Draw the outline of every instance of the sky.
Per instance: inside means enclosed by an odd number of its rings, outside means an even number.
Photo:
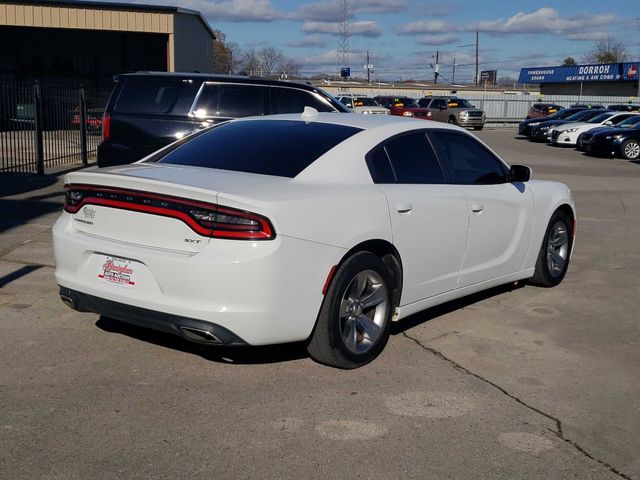
[[[640,0],[569,0],[544,2],[504,0],[349,0],[349,50],[352,75],[364,76],[366,52],[370,52],[374,79],[432,79],[436,51],[440,58],[440,73],[445,81],[452,81],[454,58],[456,64],[455,83],[473,80],[475,66],[475,41],[475,30],[480,32],[480,70],[498,70],[498,77],[517,76],[521,67],[560,65],[565,57],[572,56],[580,63],[594,47],[594,41],[600,37],[608,35],[623,43],[633,61],[640,57]],[[148,3],[164,3],[201,11],[212,27],[223,32],[227,41],[236,43],[243,49],[273,46],[298,63],[303,75],[322,73],[334,76],[339,70],[338,58],[340,7],[341,0],[301,1],[277,0],[151,0]]]

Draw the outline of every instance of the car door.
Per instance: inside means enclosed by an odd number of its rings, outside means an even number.
[[[442,99],[434,99],[430,107],[434,120],[444,122],[448,122],[448,113],[447,109],[448,109],[446,100]]]
[[[467,196],[469,207],[469,241],[458,284],[460,288],[521,271],[529,248],[534,212],[533,195],[526,183],[509,183],[508,178],[508,167],[483,145],[469,134],[454,131],[436,130],[428,133],[440,161],[454,184]]]
[[[374,180],[387,197],[393,234],[393,242],[402,257],[403,283],[401,305],[405,305],[455,289],[467,242],[469,216],[466,196],[456,187],[445,183],[442,170],[424,131],[413,132],[392,138],[368,154],[367,161]]]

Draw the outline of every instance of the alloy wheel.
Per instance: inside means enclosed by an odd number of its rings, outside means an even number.
[[[389,299],[388,290],[381,276],[373,270],[365,270],[358,273],[351,281],[346,289],[340,304],[340,332],[345,346],[353,353],[360,354],[365,353],[371,349],[381,337],[389,306]]]
[[[635,141],[629,141],[631,142],[627,142],[624,146],[624,154],[627,159],[633,159],[631,160],[638,158],[640,155],[640,143],[639,143]]]
[[[564,271],[568,259],[569,247],[569,237],[566,224],[562,221],[557,221],[553,226],[550,232],[548,239],[546,251],[546,256],[547,266],[549,273],[552,277],[559,277]]]

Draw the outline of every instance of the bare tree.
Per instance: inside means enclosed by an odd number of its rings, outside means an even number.
[[[247,75],[252,76],[262,76],[262,69],[260,60],[259,55],[254,48],[250,48],[242,53],[241,62],[240,60],[241,68],[241,72]]]
[[[349,48],[350,34],[348,21],[352,14],[350,0],[339,0],[339,36],[337,54],[339,63],[341,67],[346,67],[350,61]]]
[[[284,57],[283,61],[282,61],[278,67],[278,73],[281,78],[298,78],[299,76],[300,65],[298,63],[291,59]]]
[[[279,67],[284,61],[285,57],[280,51],[273,47],[266,47],[258,52],[258,59],[261,67],[262,75],[269,78],[275,74],[279,74]]]
[[[610,36],[605,36],[595,41],[594,50],[588,54],[586,58],[588,62],[597,63],[615,63],[624,62],[628,57],[626,50],[623,44]]]

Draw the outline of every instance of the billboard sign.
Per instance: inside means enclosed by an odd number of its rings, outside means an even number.
[[[585,82],[612,81],[630,81],[638,79],[638,62],[634,63],[597,64],[565,66],[522,68],[520,74],[519,83],[562,83]]]
[[[497,70],[490,70],[486,71],[481,71],[480,74],[480,82],[484,84],[484,83],[489,84],[496,84],[497,78]]]
[[[341,76],[342,78],[346,78],[350,77],[351,71],[350,72],[350,67],[342,67],[341,70]]]

